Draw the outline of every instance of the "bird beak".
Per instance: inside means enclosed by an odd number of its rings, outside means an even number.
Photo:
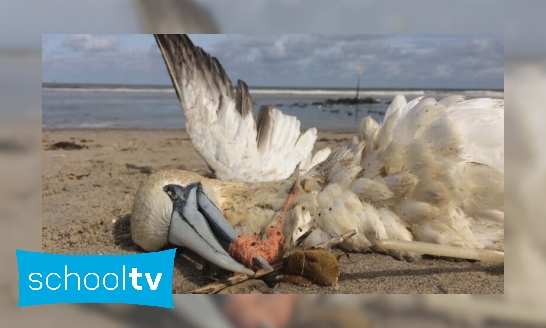
[[[242,273],[247,275],[254,276],[254,271],[245,267],[230,256],[226,250],[231,242],[239,235],[236,232],[219,210],[208,198],[202,191],[200,184],[191,184],[184,188],[177,185],[168,185],[163,188],[169,195],[173,203],[173,211],[171,217],[171,223],[168,237],[168,241],[172,244],[189,248],[201,256],[208,261],[224,269],[235,272]]]

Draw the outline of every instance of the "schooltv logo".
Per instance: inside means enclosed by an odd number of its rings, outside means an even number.
[[[176,249],[158,252],[130,255],[69,255],[51,254],[16,250],[19,273],[19,306],[29,306],[59,303],[121,303],[173,308],[172,281],[174,260]]]

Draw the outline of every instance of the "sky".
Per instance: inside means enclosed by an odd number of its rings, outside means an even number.
[[[361,84],[362,88],[409,88],[504,89],[504,42],[501,35],[351,35],[189,35],[193,42],[218,59],[233,82],[241,78],[251,87],[355,87],[358,77],[358,70],[361,65],[363,69]],[[160,84],[167,85],[171,83],[163,60],[152,35],[42,35],[42,81],[64,83],[143,84]]]

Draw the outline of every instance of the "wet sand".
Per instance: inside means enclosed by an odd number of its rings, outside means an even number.
[[[129,254],[142,252],[130,239],[130,214],[134,195],[139,185],[152,173],[164,169],[182,169],[204,174],[211,173],[205,163],[193,148],[186,133],[181,130],[43,130],[42,139],[42,248],[44,252],[70,254]],[[308,288],[280,282],[272,291],[280,293],[338,293],[343,294],[366,293],[439,293],[504,294],[504,265],[465,261],[454,261],[436,258],[427,258],[415,263],[402,262],[381,254],[345,254],[338,250],[334,250],[335,255],[342,255],[339,260],[341,273],[338,284],[332,287],[312,286]],[[173,292],[185,293],[212,281],[203,277],[201,271],[204,261],[190,250],[179,249],[175,261],[175,272],[173,280]],[[315,148],[334,147],[346,141],[353,134],[345,132],[320,131]],[[62,141],[75,143],[83,148],[68,150],[62,149],[50,150],[52,145]]]

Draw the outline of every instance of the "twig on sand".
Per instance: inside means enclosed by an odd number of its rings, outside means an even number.
[[[249,276],[242,274],[237,274],[222,281],[217,281],[200,288],[191,291],[190,294],[215,294],[227,287],[233,286],[250,279],[256,279],[280,270],[284,267],[284,265],[290,256],[283,259],[280,259],[272,263],[273,271],[261,269],[256,272],[254,276]],[[335,246],[343,242],[357,233],[354,229],[339,236],[317,245],[313,248],[322,249],[327,249]]]
[[[504,263],[504,252],[480,249],[471,249],[459,247],[443,245],[412,241],[388,240],[382,240],[378,242],[377,246],[390,249],[431,255],[466,259],[479,260],[485,262],[497,262]]]
[[[223,289],[240,283],[246,281],[250,279],[256,279],[264,276],[271,273],[279,270],[283,268],[284,263],[283,259],[281,259],[271,264],[274,270],[272,271],[261,269],[256,272],[254,276],[249,276],[242,274],[237,274],[233,276],[222,281],[214,282],[203,287],[194,290],[189,293],[194,294],[215,294]]]

